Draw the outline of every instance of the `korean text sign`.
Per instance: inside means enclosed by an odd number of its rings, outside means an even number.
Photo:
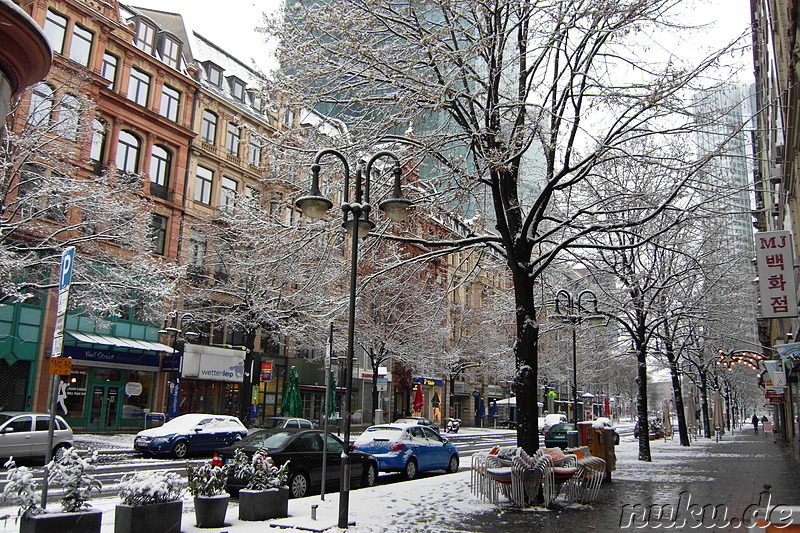
[[[791,232],[786,231],[756,232],[755,243],[761,305],[761,313],[764,318],[794,317],[798,314]]]

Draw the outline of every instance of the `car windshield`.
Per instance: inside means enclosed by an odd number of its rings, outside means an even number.
[[[242,445],[272,449],[280,447],[294,434],[288,431],[272,432],[262,431],[264,432],[257,432],[246,437],[239,441],[238,445]]]
[[[397,420],[393,423],[400,424],[416,424],[420,423],[418,419],[410,418],[402,418]]]
[[[11,419],[13,417],[10,415],[4,414],[0,414],[0,425]]]
[[[561,432],[570,431],[575,429],[575,425],[573,424],[569,424],[563,423],[561,424],[557,424],[553,426],[550,428],[550,432]]]

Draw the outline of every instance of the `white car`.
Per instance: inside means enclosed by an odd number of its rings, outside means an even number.
[[[556,414],[549,414],[544,417],[544,421],[540,426],[540,431],[544,432],[552,426],[562,423],[566,423],[568,420],[566,415],[562,413],[558,413]]]
[[[134,448],[146,455],[171,455],[177,458],[184,458],[187,454],[204,452],[209,454],[221,448],[231,445],[247,435],[247,429],[238,418],[228,415],[206,414],[193,413],[179,416],[169,421],[160,427],[148,429],[138,433],[134,440]]]
[[[0,417],[0,457],[5,458],[13,457],[18,458],[38,457],[45,458],[49,447],[48,437],[49,415],[42,413],[20,412],[1,412]],[[73,446],[73,431],[63,418],[56,416],[53,437],[52,457],[58,457],[61,451]]]

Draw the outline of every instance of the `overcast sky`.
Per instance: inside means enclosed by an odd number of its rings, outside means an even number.
[[[189,31],[196,31],[248,65],[252,58],[261,69],[269,69],[276,65],[270,48],[264,41],[263,35],[253,30],[262,22],[262,12],[273,12],[284,0],[179,0],[127,0],[129,5],[182,14]],[[719,45],[745,30],[750,21],[749,0],[687,0],[688,22],[692,24],[713,24],[713,26],[694,35],[691,39],[709,40],[709,46]],[[669,50],[675,53],[692,50],[694,46],[684,42],[685,50]],[[743,61],[750,61],[746,56]]]

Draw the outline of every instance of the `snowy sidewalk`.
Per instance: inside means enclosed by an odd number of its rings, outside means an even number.
[[[506,533],[538,531],[555,531],[562,533],[593,531],[609,532],[627,529],[654,530],[657,521],[652,512],[642,521],[646,508],[677,508],[677,515],[657,523],[668,531],[747,531],[734,521],[769,496],[772,504],[800,505],[800,478],[795,463],[789,463],[780,446],[761,434],[756,437],[751,429],[742,429],[723,437],[720,442],[702,438],[693,441],[690,448],[679,447],[677,439],[651,441],[653,462],[647,463],[637,461],[638,443],[627,435],[616,449],[618,463],[611,482],[603,484],[599,500],[591,505],[554,511],[538,508],[519,510],[483,502],[472,495],[469,488],[468,460],[462,460],[462,472],[450,475],[429,475],[411,482],[391,483],[351,492],[349,518],[357,524],[347,530],[354,533],[393,532],[467,532]],[[337,532],[338,492],[321,501],[319,495],[290,501],[289,508],[291,518],[282,522],[307,528]],[[271,531],[293,532],[297,530],[269,527],[270,522],[243,522],[238,520],[238,508],[235,502],[229,504],[226,528],[196,529],[192,501],[188,496],[184,503],[183,532],[248,533]],[[105,498],[92,501],[95,507],[103,510],[103,533],[112,533],[116,498]],[[689,521],[682,528],[680,520],[691,519],[690,511],[705,506],[715,507],[718,515],[700,523]],[[0,525],[0,531],[19,531],[11,517]],[[311,520],[311,505],[318,505],[316,522]],[[15,509],[2,508],[0,515],[17,513]],[[765,483],[771,486],[768,493],[763,493]]]

